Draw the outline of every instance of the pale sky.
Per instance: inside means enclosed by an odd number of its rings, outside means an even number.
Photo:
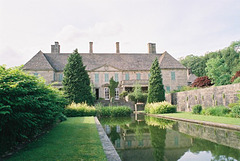
[[[147,53],[147,43],[152,42],[156,44],[158,54],[166,51],[176,58],[182,57],[190,54],[199,55],[203,55],[210,51],[215,51],[223,48],[229,46],[231,42],[240,40],[240,0],[0,0],[0,65],[5,64],[9,67],[25,64],[31,58],[40,50],[49,54],[51,48],[50,47],[57,40],[61,46],[61,52],[70,53],[77,48],[79,52],[89,52],[89,42],[93,40],[93,51],[97,53],[111,53],[115,52],[115,42],[120,41],[120,52],[125,53]]]

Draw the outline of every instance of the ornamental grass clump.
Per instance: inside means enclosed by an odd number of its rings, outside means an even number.
[[[73,102],[73,103],[67,106],[64,110],[64,114],[68,117],[72,117],[87,116],[95,116],[96,114],[96,109],[92,106],[87,105],[87,103],[77,103]]]
[[[171,103],[164,101],[163,102],[159,102],[146,104],[145,108],[145,112],[147,113],[154,114],[172,113],[176,113],[176,106],[171,104]]]

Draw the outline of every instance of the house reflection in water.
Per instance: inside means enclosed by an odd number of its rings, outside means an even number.
[[[216,159],[221,157],[225,160],[236,160],[240,159],[240,132],[232,131],[188,123],[180,122],[176,122],[140,115],[128,120],[120,120],[113,122],[111,119],[108,123],[105,119],[103,126],[108,136],[112,142],[119,155],[123,161],[142,161],[140,160],[146,161],[157,160],[172,161],[184,159],[186,153],[191,153],[198,156],[203,151],[207,152],[210,156],[207,160]]]
[[[191,138],[186,137],[182,134],[170,129],[160,129],[156,127],[149,128],[149,127],[144,120],[137,120],[129,124],[123,125],[118,125],[114,126],[104,125],[104,128],[107,134],[114,145],[115,148],[118,152],[122,160],[130,160],[134,161],[147,160],[155,160],[153,155],[156,148],[161,151],[164,151],[164,160],[177,160],[191,147],[192,143]],[[152,141],[153,139],[156,143],[156,139],[151,137],[154,137],[154,133],[158,133],[159,129],[164,131],[164,136],[158,136],[157,140],[163,139],[165,144],[158,146],[161,148],[155,147],[153,149]],[[115,137],[115,140],[111,140]]]

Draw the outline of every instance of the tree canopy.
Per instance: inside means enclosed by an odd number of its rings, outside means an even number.
[[[212,79],[213,82],[218,82],[218,84],[225,84],[226,82],[231,83],[225,79],[229,79],[228,73],[231,77],[232,76],[240,69],[240,41],[236,41],[231,43],[231,45],[221,50],[213,52],[208,53],[203,56],[199,56],[189,55],[184,58],[180,58],[180,63],[181,63],[188,68],[191,68],[193,74],[194,74],[199,77],[208,75],[207,76]],[[216,70],[217,71],[221,73],[226,72],[227,74],[222,77],[223,81],[221,82],[214,80],[212,73],[212,72],[209,73],[210,69],[211,71],[210,66],[213,65],[214,67],[214,62],[219,65],[221,64],[221,67]],[[207,69],[207,65],[208,63],[209,67]],[[212,59],[218,59],[216,60],[210,60]],[[225,71],[220,71],[223,70]]]
[[[148,90],[148,95],[147,102],[149,103],[156,102],[160,102],[165,100],[165,92],[164,87],[162,81],[162,76],[161,71],[157,57],[152,64],[150,71],[150,76]]]
[[[91,93],[91,89],[89,76],[86,70],[85,71],[86,66],[83,65],[82,58],[78,52],[77,48],[76,50],[74,50],[73,54],[70,55],[68,59],[68,62],[65,67],[64,70],[63,88],[65,93],[67,97],[71,102],[80,103],[85,102],[89,105],[93,105],[94,104],[94,100],[92,95]]]

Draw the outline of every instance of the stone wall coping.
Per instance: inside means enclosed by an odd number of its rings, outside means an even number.
[[[96,125],[99,135],[100,139],[102,143],[103,148],[106,155],[108,161],[121,161],[121,160],[119,156],[111,142],[105,132],[97,117],[95,117],[95,121]]]
[[[172,120],[181,121],[193,123],[204,125],[218,127],[228,129],[240,131],[240,126],[236,125],[225,124],[221,123],[217,123],[205,121],[194,120],[188,119],[179,118],[167,116],[165,116],[158,114],[146,114],[149,116],[160,118],[168,119]]]

